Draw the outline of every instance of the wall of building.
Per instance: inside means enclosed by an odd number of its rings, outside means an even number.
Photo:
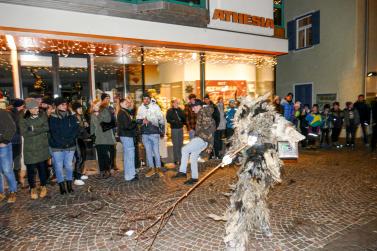
[[[121,17],[159,22],[177,24],[200,27],[206,27],[208,20],[208,13],[207,9],[192,7],[180,4],[169,3],[162,1],[158,1],[140,4],[134,4],[110,0],[77,0],[73,1],[63,0],[30,0],[26,1],[20,0],[0,0],[0,2],[32,6],[47,8],[80,12],[102,15]]]
[[[363,93],[364,79],[364,13],[364,1],[360,0],[319,0],[315,1],[307,0],[287,0],[285,4],[285,20],[287,22],[308,13],[320,10],[320,44],[314,46],[310,48],[297,51],[292,51],[286,55],[278,57],[277,74],[277,94],[284,97],[288,92],[292,92],[294,84],[301,83],[313,83],[313,103],[316,103],[316,94],[336,93],[339,101],[343,104],[347,101],[354,101],[359,93]]]
[[[377,72],[377,1],[373,0],[369,0],[369,17],[368,48],[368,67],[367,72]],[[373,76],[375,77],[368,77],[366,80],[366,85],[367,85],[366,89],[367,97],[370,97],[377,96],[377,76]]]

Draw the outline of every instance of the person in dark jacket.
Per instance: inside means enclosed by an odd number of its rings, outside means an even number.
[[[212,117],[215,122],[216,127],[217,129],[220,124],[221,119],[220,114],[220,112],[217,106],[211,100],[208,93],[204,97],[203,102],[205,103],[202,105],[207,106],[211,106],[213,109]],[[216,129],[213,136],[214,138],[214,142],[213,153],[212,151],[209,155],[209,158],[213,157],[215,158],[217,157],[216,154],[220,147],[219,146],[219,139],[220,137]],[[205,161],[201,158],[200,157],[199,162],[203,162]]]
[[[355,138],[357,126],[360,124],[360,119],[359,115],[358,110],[353,107],[353,103],[351,102],[346,102],[346,107],[344,110],[344,122],[346,129],[346,146],[349,147],[354,148],[355,146]]]
[[[110,171],[111,169],[111,152],[116,142],[113,130],[109,129],[104,131],[102,127],[103,123],[110,123],[112,120],[112,116],[110,112],[107,108],[107,104],[102,102],[96,99],[92,104],[92,109],[90,127],[90,134],[95,137],[95,142],[98,159],[99,168],[100,173],[98,178],[103,179],[109,178],[111,175]]]
[[[76,118],[68,109],[68,103],[64,98],[58,97],[53,101],[56,108],[55,112],[52,113],[49,119],[50,135],[49,144],[52,152],[53,160],[53,164],[57,180],[58,181],[61,194],[69,193],[73,192],[72,186],[73,162],[74,155],[76,147],[76,141],[79,130],[79,124]]]
[[[377,147],[377,97],[372,101],[371,105],[372,123],[372,131],[371,148],[372,152],[376,153]]]
[[[186,122],[186,120],[185,115],[183,111],[179,106],[179,100],[174,98],[171,102],[172,107],[167,111],[167,113],[166,118],[168,123],[170,124],[172,141],[173,145],[174,162],[176,166],[180,165],[181,155],[181,151],[183,144],[183,126]]]
[[[362,94],[361,93],[358,97],[358,101],[354,103],[354,107],[358,112],[360,120],[360,124],[363,134],[363,140],[365,145],[368,146],[369,141],[368,140],[368,127],[370,123],[370,108],[368,104],[367,104],[365,100],[365,96]]]
[[[123,146],[123,152],[124,174],[124,179],[127,181],[134,181],[138,180],[135,167],[135,141],[137,126],[136,119],[132,111],[134,107],[134,104],[130,96],[125,98],[120,99],[119,103],[119,107],[117,115],[117,125],[118,135],[120,139]]]
[[[19,185],[20,183],[21,160],[22,154],[22,140],[20,132],[20,127],[19,122],[20,118],[23,114],[24,106],[25,102],[21,99],[14,99],[12,102],[12,107],[10,111],[13,119],[16,125],[16,132],[11,142],[12,143],[13,163],[13,168],[15,175],[16,180]]]
[[[342,146],[339,142],[339,136],[341,132],[343,125],[344,114],[342,110],[340,108],[339,102],[334,102],[333,104],[333,108],[331,109],[331,113],[333,121],[333,126],[331,135],[332,145],[337,148],[341,148]]]
[[[300,119],[300,128],[301,134],[305,136],[305,139],[301,141],[301,146],[303,147],[307,147],[308,141],[308,137],[309,123],[306,119],[307,115],[311,113],[309,104],[305,104],[301,112]]]
[[[323,111],[321,115],[322,116],[321,131],[321,135],[320,146],[324,148],[330,147],[330,134],[333,127],[333,120],[332,116],[330,112],[330,105],[325,103]],[[326,141],[326,145],[325,143]]]
[[[86,153],[87,149],[85,141],[90,136],[88,131],[89,125],[84,116],[81,103],[77,102],[73,102],[71,106],[73,113],[77,119],[79,126],[79,131],[77,139],[77,143],[75,153],[75,165],[73,173],[74,179],[75,179],[74,184],[77,185],[83,185],[85,184],[83,180],[87,180],[88,176],[84,174],[84,169],[86,158]]]
[[[9,112],[4,109],[0,108],[0,122],[1,120],[0,127],[0,201],[5,199],[3,183],[3,175],[8,183],[10,193],[8,199],[8,203],[13,203],[16,201],[17,183],[14,174],[12,166],[12,146],[11,141],[13,137],[16,132],[16,126]]]
[[[29,186],[31,199],[36,200],[38,197],[38,193],[36,188],[35,171],[37,169],[40,183],[40,190],[39,197],[44,198],[47,194],[47,190],[46,186],[47,182],[47,161],[50,156],[49,152],[48,133],[49,129],[48,120],[46,113],[40,111],[38,102],[33,99],[28,99],[26,102],[26,113],[20,118],[20,129],[21,133],[24,138],[24,144],[23,153],[24,159],[27,169],[27,175]]]

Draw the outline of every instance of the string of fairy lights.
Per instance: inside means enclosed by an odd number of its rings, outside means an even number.
[[[76,55],[92,55],[96,58],[106,56],[113,56],[123,59],[115,63],[104,62],[96,63],[95,68],[96,72],[100,72],[104,74],[115,74],[121,71],[122,62],[132,61],[139,64],[149,64],[156,65],[169,62],[177,64],[186,64],[200,61],[199,53],[192,51],[176,50],[165,48],[144,48],[142,52],[141,48],[137,46],[117,43],[113,44],[98,42],[88,42],[76,40],[63,40],[42,38],[30,37],[16,37],[15,39],[18,50],[29,54],[36,55],[44,53],[54,53],[61,57],[66,57]],[[270,56],[251,54],[241,54],[221,53],[207,52],[205,55],[205,62],[209,64],[249,64],[254,65],[259,68],[262,67],[272,67],[276,65],[276,58]],[[6,41],[5,36],[0,36],[0,66],[2,70],[8,71],[12,68],[8,58],[1,56],[9,51]],[[76,67],[73,70],[68,67],[58,70],[74,75],[88,70],[87,69]],[[45,70],[50,72],[52,68],[46,67],[33,67],[34,69]],[[144,54],[144,62],[142,62],[142,53]]]

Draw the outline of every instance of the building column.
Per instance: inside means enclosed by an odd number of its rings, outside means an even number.
[[[142,91],[143,95],[145,92],[145,68],[144,53],[144,49],[145,48],[141,47],[141,77]]]
[[[202,52],[200,54],[200,92],[201,98],[204,98],[206,90],[206,82],[205,84],[206,78],[206,70],[205,72],[206,66],[205,54],[206,53]]]
[[[59,56],[55,54],[53,55],[52,56],[52,69],[53,87],[53,95],[55,99],[55,97],[59,97],[62,95],[61,90],[61,86],[59,72]]]
[[[95,78],[95,73],[94,62],[94,58],[93,54],[90,54],[88,58],[88,65],[89,81],[90,93],[90,97],[89,97],[92,101],[96,99],[96,95]]]
[[[19,67],[18,54],[17,50],[11,50],[11,55],[10,59],[12,67],[13,86],[14,92],[14,97],[17,98],[21,98],[21,93],[20,80],[19,73],[20,75]]]

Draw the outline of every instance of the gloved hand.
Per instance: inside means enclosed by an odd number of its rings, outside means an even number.
[[[250,146],[256,145],[254,144],[257,142],[258,138],[256,136],[252,135],[248,136],[248,143],[246,143]]]
[[[221,166],[223,167],[232,163],[233,159],[230,155],[225,155],[222,160]]]

